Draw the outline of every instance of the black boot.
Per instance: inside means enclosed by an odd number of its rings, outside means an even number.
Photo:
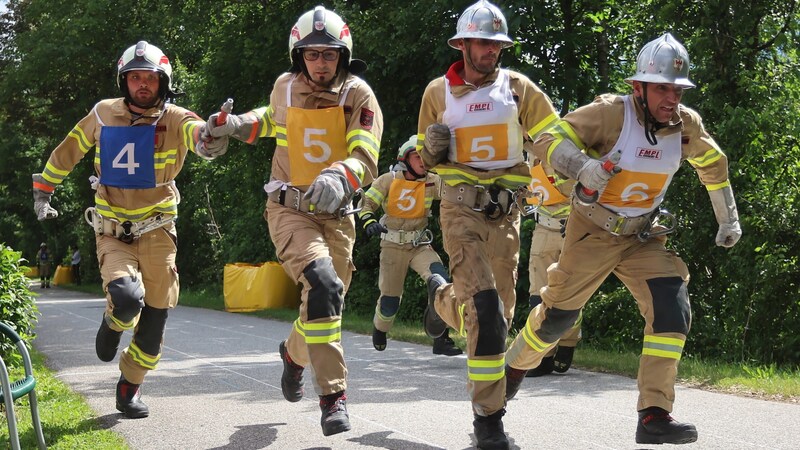
[[[149,410],[146,404],[141,401],[141,394],[140,385],[130,383],[121,375],[116,388],[116,409],[121,412],[127,417],[132,419],[148,417]]]
[[[574,355],[575,347],[571,347],[559,346],[554,356],[554,370],[559,373],[563,373],[567,372],[571,365]]]
[[[372,339],[373,345],[376,350],[381,351],[385,350],[387,345],[387,333],[379,330],[373,326]]]
[[[693,424],[676,422],[668,412],[661,408],[657,407],[650,407],[639,412],[639,419],[635,436],[636,443],[643,444],[682,444],[695,442],[698,436],[696,428]]]
[[[508,365],[505,366],[506,388],[506,401],[513,399],[517,393],[520,387],[522,382],[526,376],[527,370],[517,369],[512,368]]]
[[[290,402],[297,402],[301,400],[304,394],[303,383],[303,373],[304,367],[295,364],[290,358],[285,345],[286,341],[282,341],[279,345],[279,351],[283,364],[283,371],[281,379],[281,386],[283,395],[286,400]]]
[[[322,413],[321,420],[323,435],[328,436],[351,430],[351,426],[348,413],[346,407],[346,395],[343,391],[328,395],[320,396],[320,408]]]
[[[122,333],[121,331],[116,331],[110,328],[104,315],[101,321],[100,327],[96,336],[96,354],[101,361],[108,362],[112,361],[115,357],[118,349]]]
[[[430,337],[435,339],[443,335],[447,329],[447,325],[441,318],[436,311],[434,305],[436,289],[447,283],[442,276],[434,273],[427,281],[428,299],[428,305],[424,313],[423,321],[426,334]]]
[[[445,329],[444,334],[438,338],[434,338],[433,348],[432,350],[433,354],[439,355],[454,356],[462,354],[463,352],[460,348],[456,346],[454,342],[449,336],[449,329]]]
[[[509,442],[507,437],[504,432],[502,417],[506,412],[502,409],[489,416],[483,416],[475,415],[475,419],[473,422],[475,438],[476,438],[476,448],[486,450],[505,450],[509,449]]]
[[[554,357],[544,357],[541,362],[539,366],[533,369],[529,369],[525,377],[538,377],[552,373],[554,370]]]

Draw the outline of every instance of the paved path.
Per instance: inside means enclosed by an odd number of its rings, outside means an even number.
[[[276,346],[288,335],[290,324],[229,313],[180,306],[170,313],[163,355],[158,370],[151,372],[143,386],[144,399],[152,412],[148,419],[128,420],[115,410],[114,389],[119,373],[116,363],[101,363],[94,354],[94,338],[104,306],[104,299],[56,288],[40,291],[41,295],[37,301],[42,315],[37,328],[36,346],[61,379],[87,398],[103,426],[122,434],[134,450],[195,449],[236,450],[275,449],[465,449],[473,447],[470,405],[466,394],[466,358],[432,355],[429,347],[392,341],[385,352],[375,352],[368,336],[343,332],[343,341],[349,372],[348,404],[353,431],[325,438],[321,433],[318,403],[307,377],[305,400],[290,404],[282,398],[279,380],[282,369]],[[573,369],[565,374],[526,380],[516,399],[511,401],[503,423],[515,449],[642,449],[634,442],[636,381],[628,378]],[[680,448],[713,449],[796,449],[800,447],[800,406],[738,397],[679,387],[675,415],[680,420],[695,422],[700,436],[697,443]],[[130,340],[127,333],[123,337],[123,346]],[[656,448],[678,448],[667,444]]]

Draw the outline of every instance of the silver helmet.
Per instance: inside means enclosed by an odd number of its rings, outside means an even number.
[[[633,76],[624,80],[631,85],[633,81],[674,84],[686,88],[696,87],[688,78],[690,61],[686,48],[669,33],[666,33],[660,37],[647,43],[638,54],[636,72]]]
[[[507,22],[503,14],[497,6],[485,0],[481,0],[465,9],[461,15],[457,23],[457,31],[455,35],[447,41],[452,48],[458,49],[458,41],[462,39],[474,38],[477,39],[486,39],[500,42],[503,49],[513,45],[512,39],[507,35],[508,31]]]

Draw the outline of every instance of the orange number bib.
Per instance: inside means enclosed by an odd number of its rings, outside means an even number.
[[[394,179],[389,189],[388,197],[386,203],[386,211],[389,216],[407,219],[421,218],[425,216],[425,182],[411,181],[401,179]]]
[[[348,156],[345,135],[346,127],[343,108],[339,106],[330,108],[315,110],[292,107],[288,107],[287,118],[287,143],[290,167],[290,183],[295,186],[308,186],[322,170],[328,167],[334,162],[343,160]]]

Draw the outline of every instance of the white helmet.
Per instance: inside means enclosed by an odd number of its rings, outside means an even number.
[[[465,38],[486,39],[501,42],[502,48],[506,48],[512,46],[514,42],[507,36],[508,30],[507,21],[498,7],[487,1],[481,0],[476,3],[466,8],[460,17],[457,24],[457,33],[447,41],[452,48],[458,49],[458,41]]]
[[[290,34],[289,47],[290,59],[295,70],[301,70],[305,67],[302,61],[302,49],[306,47],[329,47],[342,49],[343,60],[347,62],[346,67],[350,72],[360,73],[366,70],[366,65],[363,61],[352,58],[353,42],[349,27],[340,16],[332,11],[328,11],[322,6],[318,6],[303,14],[292,28]]]
[[[132,101],[127,86],[125,79],[125,73],[136,70],[144,70],[157,72],[160,74],[159,95],[162,101],[165,100],[168,94],[174,94],[172,83],[172,68],[169,60],[165,54],[157,47],[150,44],[145,41],[139,41],[137,44],[128,48],[119,59],[117,63],[117,85],[127,100]]]
[[[660,37],[647,43],[638,54],[636,74],[624,80],[631,85],[633,81],[674,84],[686,88],[696,87],[688,78],[690,60],[687,52],[683,45],[679,42],[668,32]]]

